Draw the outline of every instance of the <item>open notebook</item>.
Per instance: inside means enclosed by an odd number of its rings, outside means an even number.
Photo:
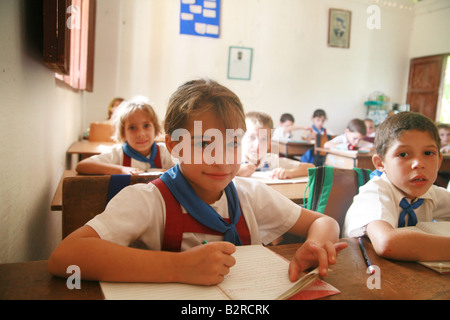
[[[421,222],[417,223],[415,227],[407,227],[412,230],[429,233],[444,236],[450,236],[450,221],[443,221],[439,222]],[[439,261],[427,262],[419,261],[419,263],[441,274],[450,274],[450,261]]]
[[[205,286],[174,283],[122,283],[100,282],[105,299],[114,300],[142,300],[265,300],[286,299],[290,298],[297,299],[314,299],[339,293],[337,289],[321,280],[316,269],[300,278],[297,282],[293,283],[288,279],[288,267],[289,263],[287,260],[261,245],[252,245],[250,246],[238,246],[236,251],[233,255],[236,259],[236,265],[230,269],[230,273],[225,278],[223,282],[215,286]]]

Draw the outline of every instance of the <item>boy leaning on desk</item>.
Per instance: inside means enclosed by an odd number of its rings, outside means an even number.
[[[372,157],[376,170],[382,171],[382,175],[372,179],[365,185],[361,187],[346,215],[343,232],[346,237],[355,237],[367,235],[370,239],[377,254],[386,258],[415,261],[450,261],[450,233],[446,236],[431,234],[418,231],[418,227],[427,223],[445,225],[450,219],[450,191],[432,184],[436,179],[443,157],[440,151],[440,138],[435,124],[429,119],[420,113],[408,112],[402,112],[388,118],[378,127],[375,139],[376,154]],[[416,226],[417,222],[421,223],[414,228],[407,228]]]

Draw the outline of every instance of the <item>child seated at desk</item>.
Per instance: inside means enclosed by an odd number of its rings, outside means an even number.
[[[115,140],[120,143],[115,145],[109,150],[102,153],[83,160],[79,162],[76,168],[77,172],[83,174],[128,174],[137,175],[145,172],[152,168],[168,169],[174,165],[170,154],[167,150],[164,143],[155,143],[155,136],[160,132],[160,127],[157,116],[152,107],[140,99],[122,102],[115,114]]]
[[[287,139],[292,139],[294,136],[293,131],[307,130],[309,131],[313,130],[309,127],[305,127],[296,125],[294,125],[295,120],[292,114],[288,113],[281,114],[279,126],[275,129],[272,135],[272,139],[274,140]],[[306,140],[307,138],[307,134],[304,138],[303,135],[298,135],[299,137],[301,136],[301,140]]]
[[[414,231],[404,226],[415,226],[417,222],[428,222],[450,220],[450,191],[440,187],[433,185],[442,161],[442,155],[440,151],[440,141],[436,126],[432,121],[420,113],[402,112],[387,118],[378,128],[375,139],[376,153],[373,157],[373,162],[376,169],[382,172],[382,176],[372,178],[368,183],[361,187],[346,215],[343,232],[346,237],[356,237],[367,235],[370,239],[377,254],[384,257],[401,260],[424,261],[443,261],[450,260],[450,236],[440,236]]]
[[[271,130],[273,126],[272,118],[268,114],[260,112],[248,112],[245,119],[247,130],[242,140],[242,164],[237,174],[238,176],[249,177],[256,171],[271,171],[270,177],[274,179],[286,179],[308,175],[308,168],[314,167],[314,165],[286,158],[281,158],[276,154],[271,153]]]
[[[366,141],[373,143],[374,142],[375,134],[374,121],[372,120],[373,119],[367,118],[363,120],[366,126],[366,135],[363,139]]]
[[[438,130],[440,139],[441,139],[441,152],[445,154],[446,154],[450,153],[450,125],[448,124],[441,123],[437,125]]]
[[[287,272],[291,281],[297,280],[301,271],[318,265],[321,276],[327,275],[328,265],[336,262],[337,251],[346,247],[346,243],[338,243],[339,226],[333,218],[302,208],[261,182],[235,177],[240,165],[238,161],[238,143],[245,131],[245,115],[239,98],[230,90],[211,80],[194,80],[181,85],[170,98],[165,120],[166,144],[169,151],[179,158],[179,163],[151,183],[128,186],[118,193],[108,204],[105,211],[65,238],[50,257],[48,265],[51,274],[68,278],[67,267],[75,263],[80,269],[82,279],[122,282],[173,282],[209,285],[221,283],[235,263],[235,245],[268,243],[288,231],[296,234],[307,235],[306,242],[297,249]],[[149,250],[128,247],[137,239]],[[215,146],[215,161],[210,162],[212,154],[208,149]],[[199,152],[202,159],[194,159]]]
[[[344,133],[325,143],[324,146],[326,148],[334,148],[342,150],[362,150],[369,151],[373,148],[373,144],[362,139],[366,136],[366,126],[363,120],[357,119],[352,119],[348,124],[346,128]]]

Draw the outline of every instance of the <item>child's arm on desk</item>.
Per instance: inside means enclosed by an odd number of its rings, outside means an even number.
[[[273,179],[289,179],[297,177],[308,176],[308,168],[310,168],[314,167],[314,165],[310,163],[300,163],[297,167],[289,169],[279,168],[274,169],[269,176]]]
[[[83,226],[65,238],[55,250],[49,259],[48,268],[53,275],[64,277],[68,277],[66,270],[69,265],[76,265],[80,268],[82,279],[89,280],[124,282],[175,282],[208,285],[216,284],[222,282],[225,275],[229,273],[229,269],[235,264],[235,259],[231,255],[235,250],[235,246],[227,242],[219,242],[198,246],[180,253],[136,249],[115,244],[101,239],[95,230],[88,226]]]
[[[300,216],[296,223],[288,232],[300,235],[308,235],[305,243],[296,251],[295,255],[290,264],[289,269],[290,281],[297,281],[299,273],[309,268],[319,266],[319,272],[321,276],[326,276],[328,272],[328,264],[336,264],[336,256],[339,251],[347,247],[347,242],[338,242],[340,229],[337,221],[332,218],[319,213],[302,208]]]
[[[127,174],[136,175],[145,172],[137,168],[123,166],[116,164],[105,163],[88,158],[79,162],[76,167],[76,171],[81,174],[103,174],[107,175],[118,174]]]
[[[377,220],[367,224],[367,233],[377,254],[385,258],[412,261],[446,261],[450,260],[450,237],[440,236],[414,231],[407,228],[394,228],[387,221]]]

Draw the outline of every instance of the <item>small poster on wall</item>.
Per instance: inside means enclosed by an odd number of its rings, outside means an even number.
[[[180,17],[180,34],[184,34],[209,37],[219,38],[220,24],[220,0],[181,0]]]
[[[251,76],[253,49],[244,47],[231,46],[229,49],[228,74],[228,78],[231,79],[246,80],[250,80]]]

